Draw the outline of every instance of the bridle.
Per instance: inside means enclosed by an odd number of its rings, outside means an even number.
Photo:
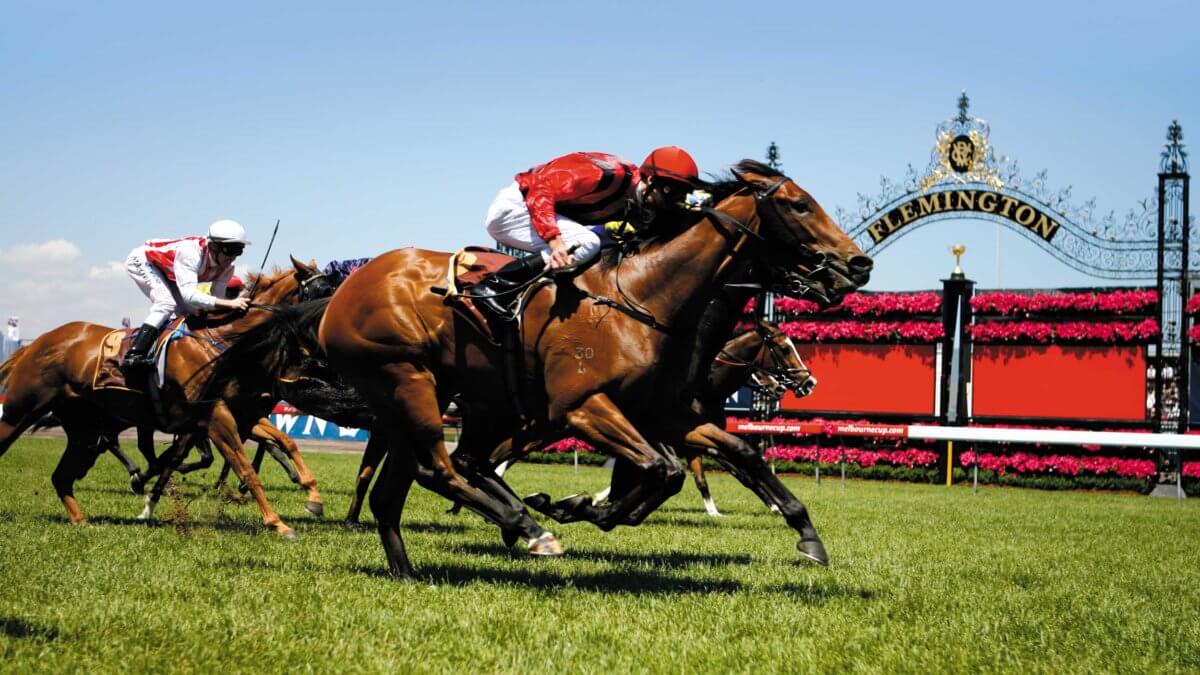
[[[321,272],[317,273],[305,279],[298,281],[299,289],[299,297],[301,301],[308,301],[316,299],[325,295],[317,296],[313,295],[314,291],[310,290],[310,286],[318,280],[324,280],[331,293],[334,289],[333,285],[329,282],[327,273]]]
[[[762,339],[762,346],[768,353],[773,367],[764,364],[762,358],[756,358],[752,361],[742,359],[730,354],[724,348],[719,352],[716,360],[725,365],[748,368],[754,373],[766,375],[774,379],[784,388],[794,391],[799,390],[807,380],[811,378],[811,370],[806,367],[788,367],[788,349],[777,343],[777,337],[788,337],[780,330],[758,323],[755,327],[755,331]]]
[[[771,284],[771,290],[794,297],[799,297],[811,293],[826,301],[830,299],[817,289],[823,286],[813,278],[828,268],[829,257],[826,253],[812,250],[808,245],[816,240],[806,229],[799,235],[786,225],[772,197],[789,179],[781,177],[769,187],[752,192],[755,202],[754,216],[759,220],[759,228],[770,232],[801,258],[801,264],[806,270],[805,275],[789,270]],[[773,248],[778,247],[749,225],[711,206],[699,210],[726,241],[724,259],[718,264],[715,280],[720,286],[746,247],[756,248],[760,258],[768,258]],[[619,273],[619,260],[616,283],[623,302],[602,295],[586,294],[597,304],[614,308],[642,323],[662,332],[669,332],[669,327],[661,323],[647,310],[624,293],[620,286]],[[738,190],[734,195],[751,188],[747,185]],[[773,271],[775,266],[767,264]]]

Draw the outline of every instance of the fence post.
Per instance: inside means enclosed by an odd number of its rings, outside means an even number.
[[[970,300],[974,293],[975,281],[966,278],[961,268],[956,267],[950,277],[943,280],[942,316],[944,333],[942,353],[942,370],[940,388],[943,403],[938,422],[945,426],[965,426],[969,418],[967,390],[971,373],[969,327],[971,320]],[[952,484],[953,459],[951,455],[954,447],[947,441],[942,447],[940,467],[945,469],[948,485]]]

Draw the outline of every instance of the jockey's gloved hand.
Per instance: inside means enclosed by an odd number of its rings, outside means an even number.
[[[697,189],[690,192],[685,196],[684,203],[685,208],[692,211],[699,211],[706,207],[712,206],[712,195],[706,191]]]

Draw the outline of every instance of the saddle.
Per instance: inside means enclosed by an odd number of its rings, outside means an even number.
[[[449,305],[494,344],[499,346],[500,342],[497,337],[502,321],[491,313],[482,303],[474,303],[470,296],[470,289],[481,282],[489,275],[504,267],[516,258],[489,248],[469,246],[452,255],[447,269],[447,287],[432,289],[445,296],[444,302]]]
[[[120,364],[132,345],[132,336],[136,330],[130,328],[110,331],[102,337],[97,363],[92,382],[93,390],[113,389],[145,393],[145,385],[132,386],[128,383]],[[175,331],[186,321],[186,317],[178,317],[170,322],[160,333],[150,354],[156,364],[160,379],[165,362],[166,345]]]

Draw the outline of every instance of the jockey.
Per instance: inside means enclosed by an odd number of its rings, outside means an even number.
[[[509,314],[495,296],[513,290],[544,268],[557,269],[588,261],[600,251],[601,239],[589,226],[621,218],[639,224],[649,224],[658,212],[682,203],[689,190],[699,182],[698,166],[687,152],[675,146],[664,146],[651,152],[640,167],[616,156],[591,152],[576,152],[556,158],[517,175],[512,183],[499,192],[488,209],[485,227],[492,238],[511,247],[538,253],[514,261],[490,276],[473,289],[473,296],[504,317]]]
[[[195,236],[171,240],[151,240],[131,251],[126,262],[126,271],[152,303],[151,311],[135,334],[131,347],[122,363],[123,370],[151,365],[148,354],[159,333],[173,313],[189,314],[197,311],[217,308],[247,310],[249,303],[248,297],[226,298],[226,290],[234,274],[234,262],[248,243],[243,226],[234,220],[217,220],[210,225],[207,237]],[[206,293],[197,287],[202,282],[211,282],[210,292]]]

